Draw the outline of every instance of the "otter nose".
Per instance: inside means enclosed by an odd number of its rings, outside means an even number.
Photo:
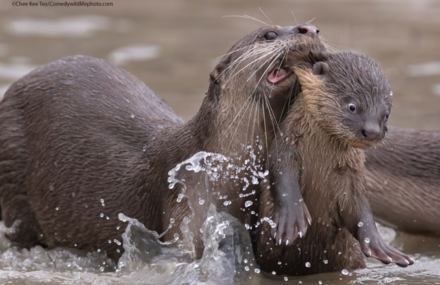
[[[373,141],[379,138],[381,134],[381,130],[379,124],[371,123],[369,123],[367,122],[362,130],[362,134],[364,138],[365,139],[369,141]]]
[[[315,35],[319,33],[319,29],[316,27],[312,25],[302,25],[295,27],[295,28],[299,34],[306,34],[311,35],[315,34]]]

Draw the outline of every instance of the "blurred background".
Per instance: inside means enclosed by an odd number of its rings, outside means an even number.
[[[394,107],[389,124],[405,127],[429,129],[439,129],[440,123],[440,0],[377,0],[373,1],[359,0],[311,0],[246,1],[226,0],[217,1],[197,0],[186,1],[180,0],[105,0],[114,4],[110,7],[14,7],[11,0],[0,0],[0,98],[10,84],[34,68],[68,55],[82,54],[107,59],[137,76],[170,104],[177,114],[187,120],[197,112],[208,85],[209,73],[223,54],[244,35],[262,25],[258,22],[240,18],[230,18],[225,16],[246,14],[281,25],[293,25],[314,19],[312,23],[320,29],[321,36],[336,49],[358,51],[377,59],[385,71],[394,92]]]

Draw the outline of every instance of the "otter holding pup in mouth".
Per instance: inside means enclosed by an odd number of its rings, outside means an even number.
[[[15,245],[28,248],[38,244],[51,248],[62,246],[92,251],[101,250],[116,261],[122,254],[121,236],[127,225],[118,219],[119,212],[138,220],[149,229],[163,234],[162,240],[173,240],[181,233],[178,225],[193,213],[185,200],[177,204],[181,186],[168,189],[168,171],[179,163],[202,151],[218,153],[236,158],[235,164],[242,164],[253,155],[262,167],[258,171],[265,172],[265,160],[273,139],[274,129],[287,111],[290,100],[296,96],[299,89],[295,87],[296,78],[288,67],[292,65],[296,55],[306,50],[325,50],[324,46],[320,41],[317,28],[309,25],[293,26],[267,26],[250,33],[236,43],[211,72],[209,88],[196,116],[185,123],[175,114],[173,110],[133,75],[103,60],[85,56],[67,57],[38,68],[20,79],[9,88],[0,104],[0,199],[3,221],[7,227],[15,226],[7,236]],[[221,200],[214,201],[218,209],[226,211],[243,223],[251,224],[257,210],[257,203],[243,211],[245,201],[255,197],[260,185],[252,184],[244,192],[246,174],[239,173],[237,178],[220,182],[221,195],[234,203],[225,206]],[[195,256],[199,258],[204,250],[200,230],[206,217],[196,214],[191,223],[194,236]],[[200,201],[196,200],[190,203],[197,206]]]
[[[233,46],[211,73],[209,89],[196,116],[185,124],[167,105],[139,80],[127,72],[102,60],[84,56],[67,57],[37,69],[12,84],[0,105],[0,204],[5,225],[16,229],[7,236],[16,245],[28,248],[38,244],[51,248],[61,246],[72,247],[92,251],[100,249],[115,260],[121,256],[123,250],[120,244],[108,241],[120,240],[126,225],[118,219],[119,212],[139,220],[149,229],[161,233],[166,231],[173,218],[178,225],[192,213],[187,203],[176,203],[180,190],[180,185],[168,190],[168,171],[178,163],[201,151],[216,152],[231,157],[239,157],[238,164],[250,158],[249,145],[261,163],[261,171],[267,170],[265,161],[269,154],[266,149],[280,147],[280,155],[285,144],[283,138],[274,139],[279,122],[284,121],[284,134],[291,138],[290,126],[296,126],[295,121],[301,113],[308,118],[326,107],[316,104],[318,111],[300,110],[300,98],[290,105],[300,95],[297,77],[306,78],[307,71],[289,68],[297,65],[297,58],[307,58],[304,64],[314,64],[314,52],[325,52],[325,47],[319,40],[317,28],[309,25],[287,26],[268,26],[250,33]],[[355,196],[345,195],[338,188],[338,211],[320,206],[329,201],[327,197],[315,196],[310,203],[318,202],[319,210],[335,219],[323,221],[329,228],[331,221],[341,226],[342,238],[337,245],[355,242],[351,234],[363,242],[364,252],[386,262],[395,262],[402,266],[413,263],[411,259],[384,244],[377,234],[365,196],[356,187]],[[258,209],[258,203],[242,211],[245,200],[242,195],[261,191],[260,185],[252,185],[243,193],[244,180],[222,181],[221,194],[236,202],[228,206],[217,200],[217,208],[228,212],[243,223],[255,224],[256,218],[251,212],[261,212],[260,216],[275,214],[279,217],[285,216],[285,208]],[[312,228],[305,232],[304,225],[293,232],[278,219],[277,236],[290,246],[286,252],[297,248],[292,237],[300,233],[326,243],[323,247],[332,247],[333,241],[314,232],[313,227],[319,220],[311,206]],[[351,150],[354,172],[350,167],[341,165],[337,183],[362,186],[363,151]],[[312,187],[304,182],[318,181],[320,177],[300,176],[293,167],[292,180],[277,182],[292,186],[297,177],[303,190]],[[353,244],[353,251],[343,251],[343,258],[355,260],[355,268],[364,266],[359,250]],[[318,154],[329,147],[335,147],[335,141],[319,140],[314,142]],[[300,272],[306,274],[338,270],[338,266],[318,267]],[[203,253],[203,242],[198,234],[194,238],[197,258]],[[181,232],[174,226],[163,235],[163,240],[171,240]],[[198,233],[204,221],[203,216],[195,216],[192,231]],[[325,76],[329,65],[320,63],[313,67]],[[292,254],[287,256],[290,264],[303,261]],[[264,192],[260,201],[262,206],[272,199]],[[371,142],[353,141],[356,147],[367,147]],[[300,213],[306,222],[309,215],[306,207],[302,207]],[[266,260],[285,260],[270,252]],[[310,199],[307,193],[321,192],[304,190],[306,203]],[[271,270],[265,260],[261,260],[263,269]],[[366,224],[358,230],[357,220]],[[306,170],[317,165],[309,162]],[[287,273],[298,274],[294,267]],[[323,100],[340,100],[327,96]],[[308,175],[317,175],[311,168]],[[265,251],[264,244],[258,251]],[[372,242],[364,242],[368,236]],[[272,157],[279,153],[272,151]],[[329,191],[337,190],[329,186]]]

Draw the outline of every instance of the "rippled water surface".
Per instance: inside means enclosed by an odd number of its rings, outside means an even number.
[[[169,103],[180,116],[187,120],[197,112],[208,85],[208,75],[220,56],[244,35],[260,26],[258,22],[237,18],[224,18],[224,16],[248,14],[282,25],[292,25],[314,19],[313,24],[319,27],[321,35],[336,49],[358,51],[376,58],[384,69],[393,89],[394,103],[390,124],[404,127],[440,129],[440,2],[435,0],[367,1],[322,0],[306,1],[188,1],[172,0],[168,1],[114,0],[114,7],[78,8],[13,7],[10,1],[0,0],[0,99],[10,84],[34,68],[67,55],[84,54],[106,59],[126,69],[138,77]],[[406,269],[391,265],[386,266],[369,259],[367,269],[350,272],[346,275],[341,272],[304,277],[284,278],[255,273],[245,229],[231,217],[210,208],[209,215],[203,229],[211,233],[205,243],[211,243],[211,249],[201,261],[192,261],[190,256],[182,255],[176,242],[170,245],[160,243],[155,235],[134,220],[122,217],[132,226],[125,232],[124,245],[126,252],[119,267],[100,253],[89,253],[68,249],[46,250],[40,247],[20,250],[13,247],[0,234],[0,284],[175,284],[248,282],[258,284],[440,284],[440,239],[396,233],[391,229],[380,227],[381,234],[391,244],[412,256],[417,263]],[[237,234],[232,236],[234,251],[215,251],[216,246],[231,230]],[[145,259],[152,247],[161,253]],[[259,7],[268,15],[270,21],[260,12]],[[9,230],[1,226],[0,230],[3,234]],[[150,242],[144,245],[139,236]],[[185,239],[179,241],[186,246]]]

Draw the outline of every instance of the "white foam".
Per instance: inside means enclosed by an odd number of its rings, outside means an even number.
[[[132,45],[119,48],[113,51],[109,55],[109,61],[110,61],[118,65],[122,65],[127,63],[131,61],[143,61],[151,59],[156,58],[160,55],[160,47],[156,45],[145,45],[140,44],[136,45]]]
[[[436,62],[432,61],[434,62],[421,63],[423,64],[409,65],[407,68],[407,72],[409,76],[418,77],[425,76],[440,75],[440,62]]]
[[[51,20],[32,18],[20,18],[6,21],[5,26],[5,30],[9,33],[16,35],[23,36],[34,35],[32,36],[55,37],[87,37],[92,35],[97,31],[101,31],[108,30],[110,25],[110,20],[108,17],[93,15],[83,15],[85,16],[65,17]]]

